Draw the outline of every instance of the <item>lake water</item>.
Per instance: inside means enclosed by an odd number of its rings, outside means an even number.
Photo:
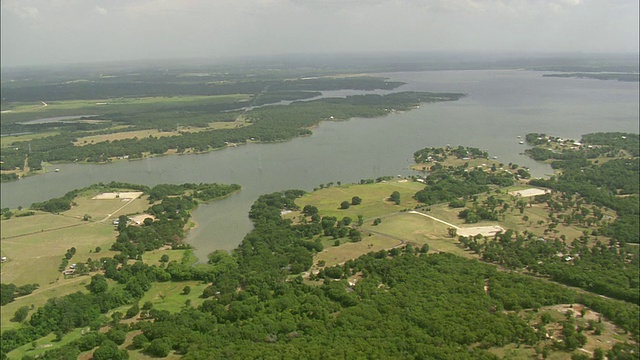
[[[411,175],[412,153],[426,146],[462,145],[483,148],[504,163],[513,162],[530,168],[533,176],[543,176],[551,171],[549,167],[531,160],[521,154],[527,146],[518,144],[517,136],[532,132],[543,132],[567,138],[579,139],[582,134],[601,131],[621,131],[638,133],[639,112],[639,83],[546,77],[540,72],[508,70],[407,72],[381,74],[391,79],[408,83],[395,91],[408,90],[442,92],[462,92],[469,95],[458,101],[422,105],[419,109],[372,119],[357,118],[342,122],[326,122],[314,129],[312,136],[271,144],[250,144],[199,155],[168,156],[104,165],[64,164],[54,165],[61,170],[1,185],[1,207],[29,206],[32,202],[45,200],[97,182],[122,181],[144,184],[198,182],[239,183],[243,188],[241,192],[228,198],[199,207],[193,215],[198,226],[189,233],[188,241],[196,247],[196,256],[206,261],[206,255],[216,249],[230,250],[236,247],[252,226],[247,216],[251,205],[260,194],[295,188],[309,191],[323,183],[340,181],[347,183],[385,175]],[[342,92],[336,95],[348,95],[352,92]]]

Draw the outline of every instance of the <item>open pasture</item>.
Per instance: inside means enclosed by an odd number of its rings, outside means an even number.
[[[31,294],[26,296],[16,298],[13,302],[0,307],[1,330],[4,331],[10,329],[16,328],[21,324],[11,321],[15,313],[20,307],[27,306],[36,309],[45,305],[48,299],[55,297],[59,297],[80,291],[87,292],[86,286],[90,283],[91,279],[88,275],[74,278],[65,279],[61,277],[59,281],[53,285],[43,284]],[[30,310],[29,316],[33,313]]]
[[[12,122],[19,122],[59,116],[66,116],[97,115],[111,113],[128,113],[155,112],[177,107],[192,107],[196,106],[238,102],[250,99],[252,95],[246,94],[233,94],[229,95],[195,96],[151,97],[135,97],[108,99],[74,100],[22,103],[14,103],[3,106],[2,110],[11,110],[2,114],[3,121]]]
[[[37,139],[45,138],[50,136],[54,136],[60,133],[55,131],[49,131],[51,132],[33,133],[28,134],[14,135],[4,136],[0,138],[0,148],[6,148],[12,146],[14,143],[34,140]]]
[[[232,129],[249,125],[249,123],[241,119],[234,121],[223,121],[209,122],[207,127],[185,126],[178,126],[176,131],[163,131],[156,129],[150,129],[127,131],[124,128],[123,131],[105,134],[83,136],[78,138],[74,143],[75,146],[82,146],[89,145],[106,141],[113,141],[136,138],[141,139],[151,137],[159,138],[173,136],[179,136],[183,133],[190,133],[207,131],[225,129]]]
[[[63,277],[58,269],[67,250],[72,247],[76,247],[76,255],[68,262],[85,262],[87,258],[112,257],[115,253],[103,250],[100,254],[93,252],[97,246],[107,250],[114,241],[116,233],[111,225],[92,222],[84,222],[73,219],[77,222],[77,226],[65,227],[2,240],[2,246],[3,256],[7,257],[8,261],[2,265],[2,282],[20,285],[31,283],[38,283],[42,287],[52,284]]]
[[[413,213],[406,212],[383,218],[381,223],[377,227],[367,223],[363,228],[365,231],[370,230],[380,234],[402,239],[417,245],[429,244],[430,251],[449,252],[460,256],[469,257],[473,257],[473,255],[459,246],[457,239],[448,237],[448,226],[435,220]]]
[[[0,228],[0,232],[2,240],[12,237],[49,231],[55,229],[72,226],[80,224],[80,222],[75,218],[67,216],[42,212],[36,212],[35,215],[23,217],[13,217],[8,220],[2,220]]]
[[[107,141],[112,141],[137,138],[140,139],[151,137],[159,138],[163,137],[180,135],[177,131],[162,131],[155,129],[147,129],[145,130],[126,131],[106,134],[85,136],[77,139],[74,143],[75,146],[82,146]]]
[[[102,221],[108,219],[117,219],[119,215],[124,215],[140,213],[149,208],[149,204],[146,197],[141,197],[141,192],[121,192],[119,198],[115,198],[115,193],[111,196],[98,194],[94,197],[78,197],[73,201],[77,204],[63,214],[82,219],[85,214],[89,215],[93,221]]]
[[[407,208],[412,209],[418,204],[412,197],[419,190],[424,189],[424,184],[417,182],[402,180],[393,180],[372,184],[367,184],[363,185],[355,184],[335,186],[323,189],[307,194],[296,200],[296,204],[302,209],[307,205],[312,205],[317,207],[321,216],[335,216],[339,219],[346,216],[350,217],[355,220],[360,214],[366,219],[378,217],[390,213],[399,211]],[[361,205],[352,205],[347,209],[340,209],[340,205],[344,200],[350,203],[354,196],[360,197],[362,201]],[[396,191],[400,192],[401,204],[397,205],[388,199],[392,192]]]
[[[187,300],[191,300],[191,306],[196,307],[200,305],[205,299],[201,298],[202,292],[208,285],[198,281],[186,281],[182,282],[158,282],[154,283],[149,291],[148,290],[139,302],[141,307],[147,300],[153,304],[153,308],[159,310],[164,310],[172,312],[178,312],[184,307]],[[191,290],[187,296],[182,293],[185,286],[190,286]]]
[[[369,252],[376,252],[385,249],[390,249],[401,244],[398,240],[383,236],[377,235],[368,236],[364,235],[362,241],[356,243],[348,242],[344,243],[339,246],[334,246],[332,245],[335,240],[330,239],[326,243],[323,251],[315,255],[314,262],[316,264],[321,261],[325,261],[325,266],[332,266],[343,263],[348,260],[357,258]],[[313,266],[310,271],[317,270],[317,266]]]
[[[22,359],[26,356],[29,358],[36,358],[42,355],[47,351],[52,349],[61,347],[81,337],[84,332],[89,331],[89,328],[78,328],[64,335],[61,341],[55,341],[56,335],[52,333],[31,343],[29,343],[15,349],[8,354],[8,359]]]

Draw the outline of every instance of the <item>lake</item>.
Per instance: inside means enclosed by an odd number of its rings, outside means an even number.
[[[313,135],[281,143],[244,145],[203,154],[167,156],[103,165],[73,164],[56,164],[61,172],[52,172],[1,185],[1,207],[27,206],[97,182],[121,181],[151,185],[162,183],[206,182],[235,183],[242,185],[242,191],[225,199],[201,206],[192,214],[198,226],[189,233],[188,241],[196,247],[196,256],[206,261],[206,255],[216,249],[232,250],[252,227],[247,215],[251,205],[259,195],[276,191],[296,188],[310,191],[320,184],[339,181],[347,183],[385,175],[410,175],[415,173],[408,169],[414,152],[420,148],[463,145],[483,148],[504,163],[512,162],[529,167],[533,176],[544,176],[552,171],[547,165],[534,162],[521,154],[527,146],[518,144],[518,137],[530,132],[541,132],[578,140],[582,134],[603,131],[638,132],[639,113],[639,83],[565,78],[542,77],[542,72],[510,70],[463,71],[403,72],[380,74],[394,80],[408,83],[395,91],[408,90],[442,92],[462,92],[469,95],[457,101],[422,105],[419,109],[372,119],[356,118],[341,122],[325,122],[313,130]],[[343,97],[355,92],[343,91],[334,94]]]

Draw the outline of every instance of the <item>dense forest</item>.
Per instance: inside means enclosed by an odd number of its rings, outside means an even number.
[[[499,271],[493,266],[443,253],[429,255],[426,248],[416,250],[409,244],[399,251],[371,253],[326,271],[337,275],[319,277],[314,283],[305,282],[299,274],[310,267],[312,254],[318,250],[306,245],[310,241],[279,215],[282,210],[296,208],[294,201],[303,191],[288,191],[261,196],[252,207],[251,214],[255,227],[233,254],[214,252],[207,267],[194,267],[173,262],[164,268],[126,261],[118,268],[118,260],[103,258],[104,275],[93,275],[88,293],[78,293],[52,300],[33,314],[25,327],[4,332],[2,336],[4,354],[15,347],[52,332],[62,335],[75,327],[88,326],[95,330],[61,347],[44,354],[43,359],[70,359],[95,348],[94,357],[127,358],[117,347],[129,331],[142,331],[134,339],[132,347],[144,349],[148,355],[164,357],[173,351],[187,359],[236,358],[334,358],[338,357],[496,359],[487,349],[512,343],[521,346],[538,346],[546,336],[518,315],[518,310],[562,303],[583,303],[637,335],[638,306],[584,294],[522,275]],[[202,294],[207,300],[196,308],[188,306],[178,313],[141,308],[135,303],[154,281],[198,279],[211,285]],[[557,350],[572,351],[582,344],[587,329],[574,329],[572,324],[557,344]],[[121,323],[122,314],[107,320],[101,315],[110,309],[127,303],[132,304],[130,316],[138,316],[139,322]],[[104,277],[112,279],[123,286],[110,287]],[[110,325],[106,333],[97,331],[104,324]]]

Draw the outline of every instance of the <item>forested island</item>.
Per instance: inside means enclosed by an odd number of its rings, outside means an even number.
[[[3,321],[2,358],[74,359],[80,357],[112,359],[146,356],[194,359],[227,358],[423,358],[496,359],[500,358],[637,359],[639,335],[638,210],[638,134],[598,133],[585,135],[578,141],[542,134],[527,134],[530,157],[550,162],[557,174],[548,179],[531,179],[527,170],[515,164],[503,164],[482,149],[461,146],[421,149],[414,153],[416,175],[409,178],[382,177],[362,180],[357,184],[326,183],[310,193],[293,189],[259,196],[248,214],[255,226],[234,252],[215,251],[205,264],[195,264],[187,244],[180,242],[189,226],[189,213],[198,203],[238,192],[237,185],[205,184],[161,185],[150,187],[118,183],[99,184],[25,209],[3,209],[3,240],[18,242],[45,236],[19,228],[20,221],[54,212],[58,222],[75,217],[64,231],[87,227],[93,235],[104,226],[118,235],[105,235],[109,250],[94,248],[96,240],[73,248],[60,247],[61,269],[69,272],[61,282],[66,294],[38,300],[36,296],[57,283],[14,282],[2,285],[3,319],[13,315],[14,322]],[[20,265],[10,255],[3,267]],[[113,210],[126,205],[117,219]]]

